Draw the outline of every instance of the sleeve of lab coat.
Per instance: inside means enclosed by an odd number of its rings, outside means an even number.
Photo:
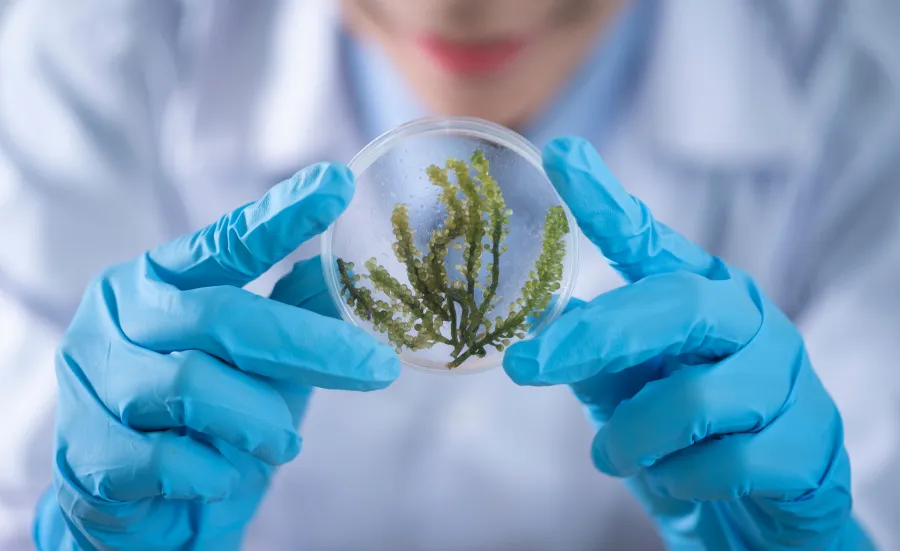
[[[37,499],[51,483],[52,431],[56,383],[53,368],[55,344],[78,303],[83,287],[100,268],[136,254],[160,239],[160,216],[149,199],[151,186],[159,177],[156,140],[163,108],[177,70],[172,61],[180,10],[176,1],[112,0],[35,0],[13,3],[0,19],[0,419],[0,550],[9,551],[33,549],[31,533]]]
[[[851,462],[855,516],[877,542],[879,549],[897,549],[900,541],[900,509],[896,500],[900,492],[900,154],[900,116],[887,116],[862,122],[868,128],[877,129],[865,139],[847,141],[834,154],[854,159],[850,162],[832,166],[834,181],[824,176],[820,182],[828,182],[821,194],[808,199],[818,205],[813,216],[806,221],[806,236],[796,249],[797,266],[805,266],[795,281],[803,281],[794,290],[797,295],[807,295],[806,304],[795,318],[805,338],[813,366],[838,405],[844,422],[845,439]],[[893,101],[893,114],[900,115],[900,105]],[[860,103],[857,107],[864,110],[868,105]]]

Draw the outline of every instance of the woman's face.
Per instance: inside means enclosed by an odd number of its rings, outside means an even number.
[[[477,116],[510,126],[517,126],[526,122],[552,98],[592,45],[605,25],[628,0],[341,0],[345,19],[350,29],[361,38],[374,41],[386,51],[428,107],[440,114]]]

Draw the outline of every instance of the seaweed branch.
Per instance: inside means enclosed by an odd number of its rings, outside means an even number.
[[[538,317],[548,306],[553,294],[560,287],[565,253],[565,237],[570,230],[562,207],[551,207],[546,215],[540,255],[517,300],[511,304],[507,315],[489,319],[497,302],[502,298],[497,295],[500,282],[500,258],[509,249],[503,243],[509,232],[508,225],[512,211],[507,209],[500,187],[489,171],[489,164],[482,150],[476,150],[468,163],[450,158],[443,169],[433,164],[426,170],[430,183],[440,188],[439,199],[446,209],[445,220],[432,232],[425,253],[416,247],[407,204],[396,204],[391,219],[395,241],[393,248],[396,257],[405,267],[410,286],[403,285],[373,258],[365,263],[368,275],[353,274],[353,263],[337,260],[342,292],[348,304],[358,316],[372,323],[375,329],[385,334],[398,351],[426,349],[440,343],[453,348],[448,368],[456,368],[472,356],[484,357],[490,347],[502,352],[513,338],[523,338],[530,326],[529,319]],[[461,263],[454,266],[459,278],[452,278],[446,266],[450,248],[461,251]],[[485,285],[478,279],[486,260]],[[371,283],[371,289],[362,284],[363,279]]]

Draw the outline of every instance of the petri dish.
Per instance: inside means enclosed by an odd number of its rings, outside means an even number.
[[[538,334],[565,309],[574,288],[577,271],[579,234],[575,220],[550,182],[542,166],[540,151],[524,137],[501,125],[472,117],[441,117],[416,119],[390,130],[367,145],[348,164],[356,179],[356,192],[347,209],[322,235],[322,263],[326,285],[343,318],[397,349],[403,365],[438,373],[457,374],[481,372],[501,365],[504,348]]]

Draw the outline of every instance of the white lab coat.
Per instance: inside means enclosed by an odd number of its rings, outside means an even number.
[[[102,268],[211,221],[311,161],[348,160],[363,144],[349,111],[338,63],[331,1],[29,0],[12,5],[0,36],[0,550],[29,550],[33,505],[50,481],[54,397],[53,350],[89,278]],[[894,0],[765,2],[705,0],[669,1],[665,5],[645,85],[602,153],[630,191],[647,202],[656,216],[729,261],[750,271],[806,335],[814,364],[843,412],[852,464],[856,514],[884,549],[899,549],[900,454],[900,338],[900,174],[898,5]],[[450,378],[408,371],[388,390],[369,394],[318,392],[302,430],[306,442],[299,459],[281,469],[247,536],[246,549],[436,550],[659,549],[652,525],[621,483],[594,471],[588,458],[592,429],[566,388],[518,388],[497,370],[482,375]],[[587,243],[575,295],[588,299],[621,283]],[[253,288],[264,293],[284,267],[279,267]],[[314,254],[315,242],[298,254]]]

